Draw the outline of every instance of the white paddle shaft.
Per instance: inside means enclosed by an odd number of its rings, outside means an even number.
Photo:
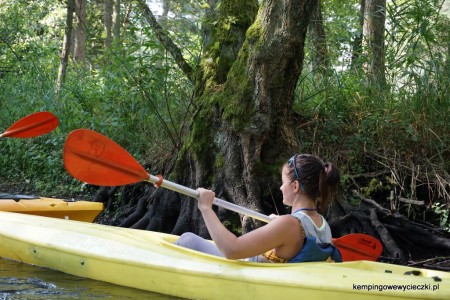
[[[248,216],[253,218],[267,223],[272,220],[268,216],[249,209],[226,201],[218,198],[215,198],[213,203],[218,206],[241,214]],[[168,189],[185,195],[194,198],[198,200],[199,195],[198,191],[172,182],[165,179],[162,180],[162,183],[160,183],[161,179],[160,177],[149,174],[148,173],[149,177],[148,181],[154,184],[158,183],[159,187],[160,186]]]

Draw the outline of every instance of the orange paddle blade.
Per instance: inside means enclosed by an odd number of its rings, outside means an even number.
[[[94,185],[105,186],[116,186],[129,184],[138,182],[149,179],[149,175],[141,165],[125,150],[119,145],[113,141],[97,132],[86,129],[79,129],[70,133],[66,140],[63,153],[64,157],[64,165],[69,174],[81,181]]]
[[[350,234],[333,240],[334,245],[340,250],[342,257],[343,261],[352,261],[363,260],[376,261],[380,255],[383,249],[381,242],[377,239],[369,235],[365,234],[356,233],[354,234]]]
[[[56,116],[49,112],[38,112],[27,116],[21,119],[16,122],[5,131],[0,137],[6,137],[27,138],[39,136],[50,132],[55,129],[58,125],[58,120]]]

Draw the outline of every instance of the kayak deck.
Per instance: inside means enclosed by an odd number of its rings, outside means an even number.
[[[173,244],[177,236],[148,231],[114,227],[105,225],[0,212],[0,257],[11,259],[79,276],[111,283],[189,299],[275,299],[281,296],[285,299],[297,299],[301,296],[316,299],[335,297],[347,299],[450,299],[450,273],[367,261],[336,263],[318,262],[314,263],[268,264],[230,260],[186,249]]]
[[[65,219],[89,222],[93,222],[103,210],[103,203],[87,201],[69,201],[62,199],[23,196],[18,198],[11,195],[11,200],[3,197],[0,198],[0,211],[15,212],[24,214],[44,216],[48,217]]]

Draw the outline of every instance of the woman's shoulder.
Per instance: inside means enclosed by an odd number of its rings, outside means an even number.
[[[291,215],[300,221],[304,227],[309,227],[313,226],[316,230],[324,230],[329,226],[325,219],[322,215],[317,213],[317,214],[313,216],[309,216],[309,215],[303,212],[299,211]]]
[[[289,215],[284,215],[277,217],[270,222],[271,223],[275,223],[280,225],[281,226],[290,226],[298,224],[300,220],[296,218],[292,215],[288,214]]]

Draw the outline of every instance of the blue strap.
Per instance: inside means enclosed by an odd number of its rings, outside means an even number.
[[[288,262],[290,263],[307,262],[326,261],[330,256],[333,261],[338,262],[342,262],[342,258],[341,254],[337,248],[333,245],[329,243],[316,243],[316,237],[306,237],[304,244],[300,252]]]

